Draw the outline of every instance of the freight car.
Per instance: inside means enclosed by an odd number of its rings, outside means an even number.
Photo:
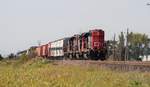
[[[103,60],[105,59],[106,51],[105,43],[104,41],[104,37],[105,35],[103,30],[99,29],[94,29],[96,30],[91,30],[88,32],[83,33],[79,35],[80,34],[75,35],[71,37],[61,39],[51,42],[48,43],[48,44],[37,47],[36,52],[37,52],[37,56],[50,58],[51,59],[57,59],[55,58],[60,59],[66,58],[73,59],[90,59],[99,60],[97,59]]]
[[[48,47],[47,51],[48,49],[48,56],[47,54],[48,58],[55,59],[53,58],[58,59],[62,59],[64,56],[64,49],[65,51],[64,47],[67,47],[64,45],[66,45],[68,38],[62,38],[64,39],[60,39],[52,42],[49,42]]]
[[[43,45],[39,46],[38,46],[35,51],[36,51],[37,56],[40,57],[44,57],[44,58],[48,57],[48,44]]]

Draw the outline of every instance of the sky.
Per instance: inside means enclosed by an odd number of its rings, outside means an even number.
[[[0,54],[7,55],[11,53],[15,53],[22,50],[29,48],[30,46],[34,46],[38,44],[40,41],[42,45],[49,42],[55,40],[65,37],[71,36],[79,33],[88,31],[94,29],[102,29],[104,30],[106,35],[105,38],[107,40],[112,39],[114,34],[114,32],[117,36],[121,31],[125,32],[128,27],[130,31],[136,32],[145,33],[150,36],[150,6],[145,5],[150,1],[150,0],[0,0]]]

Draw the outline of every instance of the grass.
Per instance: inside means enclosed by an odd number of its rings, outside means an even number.
[[[0,62],[0,87],[150,87],[150,73],[129,72],[118,72],[100,68],[94,67],[75,66],[59,65],[54,65],[53,62],[48,62],[47,60],[39,59],[33,59],[22,63],[20,60],[14,60],[4,61]]]

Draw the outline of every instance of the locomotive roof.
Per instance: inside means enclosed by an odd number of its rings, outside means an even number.
[[[56,42],[62,40],[68,39],[70,37],[64,37],[66,38],[62,38],[54,41],[49,42],[49,43]]]

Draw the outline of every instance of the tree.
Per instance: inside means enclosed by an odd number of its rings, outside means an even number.
[[[130,59],[137,60],[138,60],[140,56],[144,55],[144,49],[147,48],[148,44],[148,36],[146,34],[136,33],[131,32],[131,33],[128,34],[129,47],[130,53],[129,51],[130,57],[129,55]]]
[[[121,34],[119,36],[119,42],[118,46],[119,50],[119,60],[125,60],[125,37],[122,31]]]
[[[148,36],[146,34],[136,33],[131,32],[130,34],[129,32],[129,43],[133,46],[139,46],[143,44],[144,45],[148,44]]]
[[[8,54],[8,58],[11,59],[15,58],[15,56],[12,52],[9,56]]]

